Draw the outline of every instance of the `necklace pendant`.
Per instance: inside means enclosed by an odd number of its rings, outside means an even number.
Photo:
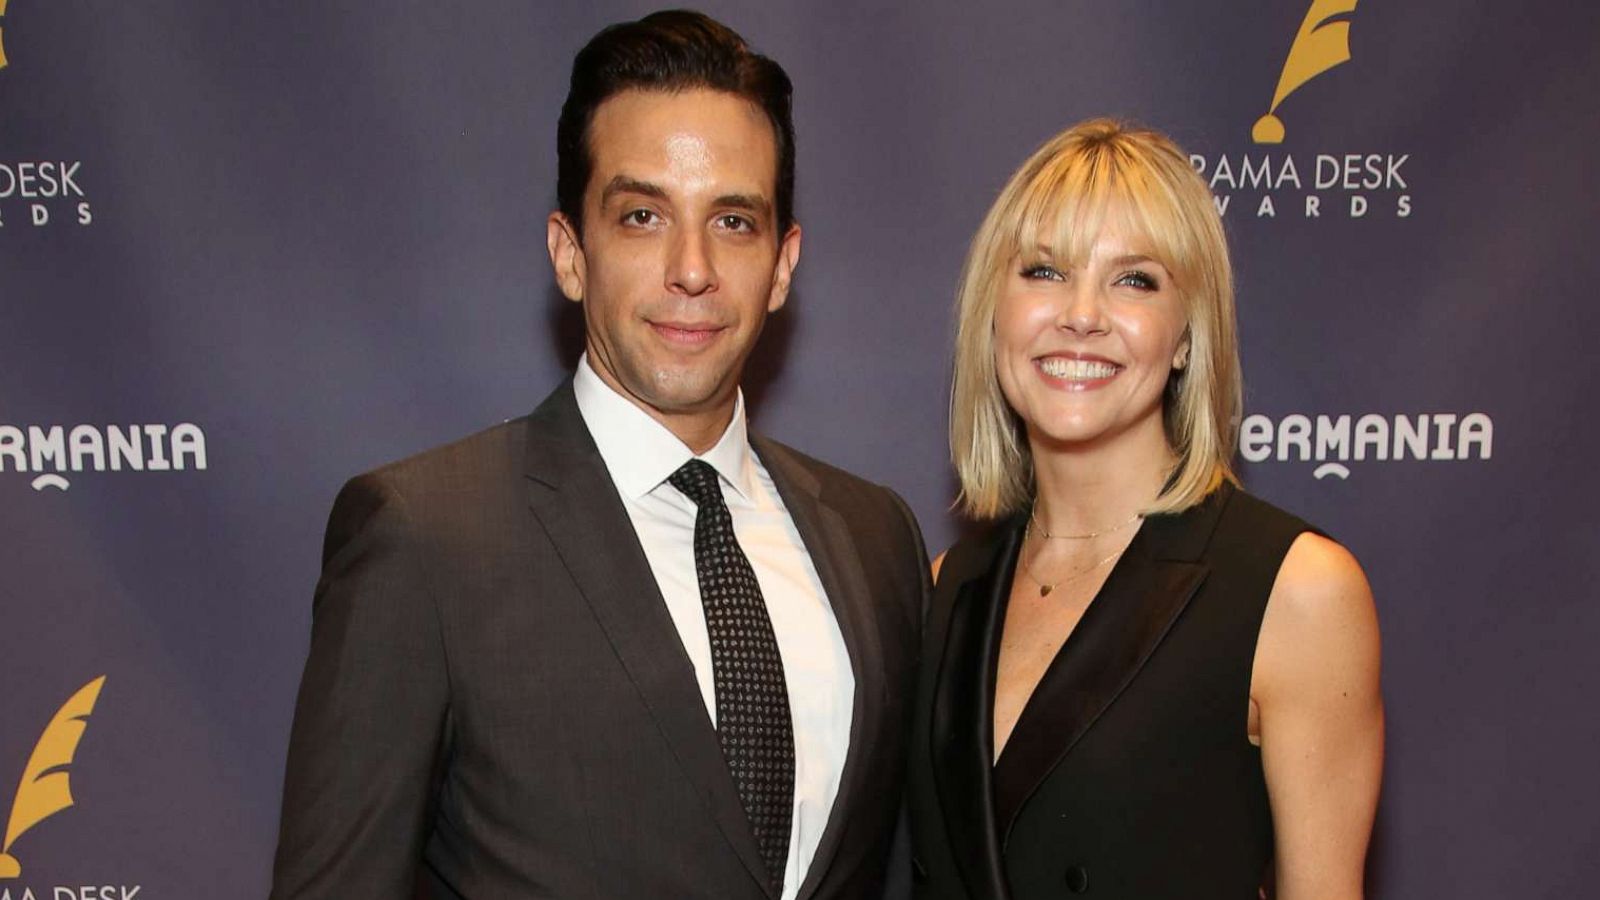
[[[1040,597],[1048,596],[1052,591],[1055,585],[1048,584],[1040,584]]]

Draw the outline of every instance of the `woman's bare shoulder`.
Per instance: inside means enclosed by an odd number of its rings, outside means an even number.
[[[1308,680],[1330,683],[1375,681],[1379,656],[1379,634],[1375,603],[1368,580],[1354,556],[1338,542],[1308,531],[1297,538],[1284,558],[1271,592],[1261,630],[1256,661],[1269,663],[1265,672],[1259,664],[1254,695],[1268,694],[1275,685],[1300,693]]]

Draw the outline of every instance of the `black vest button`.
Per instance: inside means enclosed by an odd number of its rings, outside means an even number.
[[[1067,868],[1065,878],[1068,889],[1075,894],[1084,894],[1088,890],[1089,877],[1087,869],[1079,864]]]

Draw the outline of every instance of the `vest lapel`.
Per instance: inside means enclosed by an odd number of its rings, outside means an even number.
[[[530,418],[526,469],[530,507],[592,611],[679,763],[739,858],[769,896],[773,896],[763,862],[699,690],[692,667],[616,489],[578,411],[570,380],[549,397]]]
[[[1021,519],[996,529],[993,559],[983,554],[980,568],[962,573],[943,571],[940,578],[961,578],[951,607],[933,701],[930,730],[933,767],[944,820],[957,867],[973,900],[997,900],[1008,896],[1001,846],[994,816],[993,747],[993,697],[1000,634],[1022,534]]]
[[[1151,517],[1142,526],[1046,672],[1027,703],[994,770],[994,810],[1003,838],[1007,837],[1018,813],[1031,795],[1137,675],[1201,585],[1209,568],[1198,561],[1232,487],[1224,487],[1198,506],[1179,515]]]

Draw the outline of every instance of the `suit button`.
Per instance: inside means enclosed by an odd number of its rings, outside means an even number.
[[[1080,865],[1073,865],[1066,870],[1065,880],[1068,888],[1074,894],[1087,893],[1089,878],[1087,869]]]

